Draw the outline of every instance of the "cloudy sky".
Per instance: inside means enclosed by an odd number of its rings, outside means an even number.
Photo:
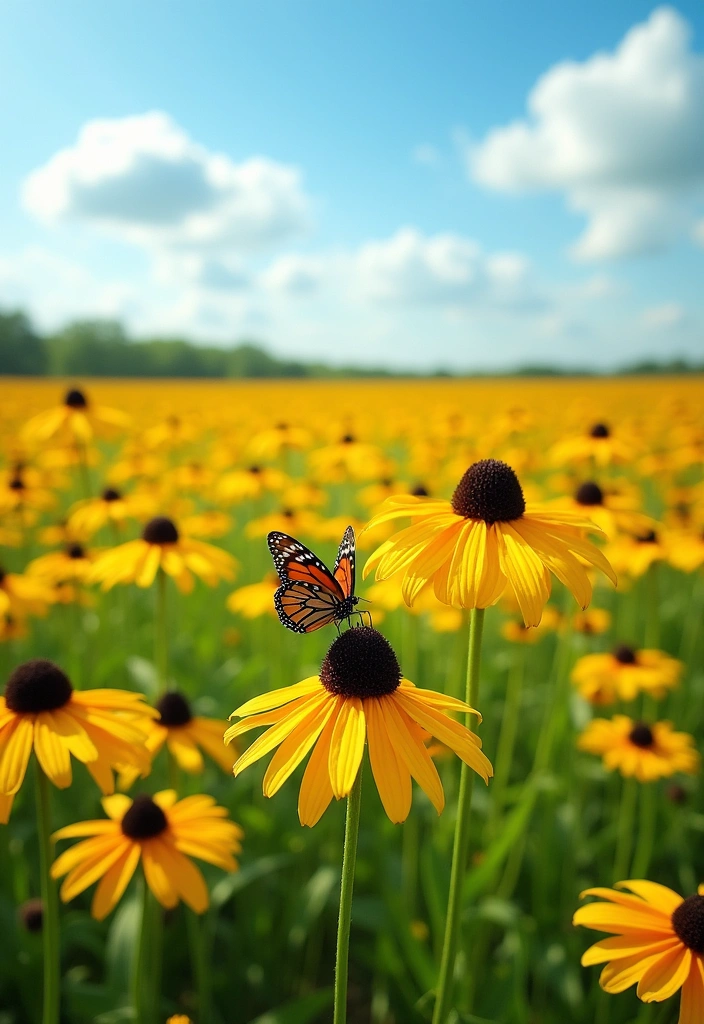
[[[643,356],[704,358],[704,7],[699,0],[659,7],[636,0],[577,2],[502,0],[331,3],[327,0],[106,1],[6,0],[0,7],[0,134],[0,307],[24,307],[45,330],[79,317],[120,317],[135,335],[177,335],[220,344],[255,337],[282,355],[403,367],[496,368],[547,362],[608,368]]]

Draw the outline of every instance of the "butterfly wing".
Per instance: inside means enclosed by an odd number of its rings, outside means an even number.
[[[355,534],[352,526],[348,526],[341,541],[333,571],[333,576],[341,588],[345,598],[349,597],[354,595],[355,581],[355,559],[356,555]]]
[[[340,601],[328,590],[321,589],[315,585],[302,581],[284,583],[274,594],[274,604],[280,620],[285,627],[297,633],[308,633],[336,621],[336,611]]]
[[[286,534],[274,531],[268,535],[267,542],[274,561],[275,568],[283,585],[298,582],[306,583],[325,590],[338,601],[344,600],[345,595],[339,582],[319,558],[310,549],[294,538]]]

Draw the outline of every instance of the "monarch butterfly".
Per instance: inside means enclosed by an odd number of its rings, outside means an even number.
[[[274,602],[280,621],[286,628],[299,633],[308,633],[331,623],[338,625],[345,619],[349,619],[360,599],[354,595],[355,577],[355,537],[353,528],[349,525],[343,536],[332,573],[313,552],[293,537],[280,532],[270,532],[267,540],[281,584],[274,596]]]

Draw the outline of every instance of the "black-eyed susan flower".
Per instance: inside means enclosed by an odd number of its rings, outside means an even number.
[[[223,475],[216,486],[216,493],[220,500],[227,503],[235,503],[259,498],[263,493],[280,491],[288,484],[289,478],[281,471],[276,468],[253,464],[245,469],[236,469]]]
[[[513,643],[526,644],[535,644],[544,636],[559,629],[562,621],[560,614],[557,609],[551,606],[547,606],[539,625],[534,627],[527,627],[522,619],[509,619],[502,624],[501,633],[503,637]]]
[[[473,464],[464,474],[450,501],[405,496],[389,498],[380,512],[371,519],[368,528],[401,517],[410,517],[414,524],[386,540],[367,560],[364,575],[375,569],[377,580],[402,572],[404,601],[410,606],[423,588],[432,583],[436,597],[443,603],[468,608],[484,608],[496,603],[508,586],[513,590],[527,626],[538,625],[551,588],[551,572],[566,585],[583,608],[590,603],[592,587],[585,563],[598,568],[615,583],[615,573],[601,551],[583,535],[587,531],[599,531],[589,519],[578,513],[526,505],[519,480],[509,465],[490,458]]]
[[[70,786],[72,779],[71,755],[84,764],[104,794],[112,793],[114,788],[112,767],[126,763],[145,775],[150,769],[150,756],[144,745],[146,722],[158,713],[146,705],[142,694],[110,689],[75,691],[68,678],[58,666],[46,660],[33,660],[20,665],[10,676],[0,703],[0,794],[10,798],[18,792],[24,780],[32,749],[43,771],[55,786],[62,789]],[[8,816],[12,800],[3,805]]]
[[[572,627],[575,632],[587,635],[599,635],[607,632],[610,628],[612,620],[611,613],[605,609],[591,607],[583,611],[579,611],[574,614],[572,618]]]
[[[452,750],[487,782],[493,771],[476,735],[446,714],[451,711],[476,713],[466,703],[439,693],[417,688],[402,676],[396,656],[387,640],[372,627],[358,626],[343,632],[332,644],[324,660],[319,675],[249,700],[231,715],[242,719],[225,732],[226,743],[254,727],[271,726],[240,757],[233,768],[236,775],[278,746],[263,779],[264,795],[273,796],[312,749],[302,780],[298,807],[301,824],[314,826],[332,800],[348,796],[356,780],[366,741],[375,782],[385,811],[393,822],[404,822],[411,807],[411,777],[415,778],[440,814],[445,803],[441,780],[424,744],[424,729]]]
[[[633,534],[648,532],[654,525],[653,520],[638,510],[637,505],[638,497],[633,491],[625,488],[621,491],[615,488],[599,484],[591,479],[580,484],[575,490],[571,499],[561,499],[555,503],[555,507],[568,508],[580,513],[592,520],[607,536],[612,537],[619,531],[627,531]]]
[[[608,993],[619,994],[637,983],[637,995],[643,1002],[660,1002],[682,991],[678,1024],[701,1024],[704,1012],[704,886],[700,886],[698,893],[685,899],[665,886],[645,880],[631,880],[617,883],[617,889],[593,888],[585,890],[580,896],[593,896],[607,902],[594,902],[581,907],[574,913],[573,924],[609,933],[611,937],[599,940],[584,953],[581,961],[583,966],[606,964],[600,976],[600,986]]]
[[[234,857],[241,849],[242,830],[209,795],[194,795],[178,801],[175,790],[165,790],[152,797],[142,793],[133,800],[120,793],[102,800],[108,819],[85,821],[62,828],[53,835],[54,840],[88,837],[59,856],[52,866],[51,874],[54,879],[66,876],[59,891],[63,902],[69,902],[100,878],[93,898],[91,911],[94,918],[102,921],[120,900],[140,861],[147,884],[158,901],[166,908],[175,907],[181,899],[197,913],[203,913],[209,905],[208,891],[203,876],[191,859],[195,857],[229,872],[235,871],[238,865]]]
[[[30,562],[27,568],[27,574],[52,584],[57,585],[69,583],[84,583],[88,581],[97,554],[90,550],[83,544],[74,542],[66,545],[62,550],[43,555]]]
[[[201,749],[207,753],[224,771],[231,772],[234,761],[233,755],[223,743],[223,721],[193,714],[190,703],[184,695],[177,691],[168,691],[156,702],[157,718],[149,721],[146,733],[145,745],[153,758],[165,744],[179,766],[188,773],[195,774],[203,772],[204,764]],[[121,783],[128,785],[137,777],[137,773],[133,770],[121,774]]]
[[[143,493],[123,494],[114,487],[106,487],[98,497],[86,499],[74,505],[69,515],[67,526],[69,531],[73,531],[76,535],[90,538],[106,525],[111,524],[115,527],[121,527],[129,519],[145,520],[154,512],[154,501],[152,497]]]
[[[193,573],[212,587],[221,579],[233,579],[237,562],[229,553],[205,542],[182,535],[175,523],[169,518],[161,516],[152,519],[145,525],[141,538],[119,545],[101,555],[96,561],[90,576],[91,580],[101,582],[104,591],[119,583],[124,584],[133,582],[144,589],[151,585],[160,569],[173,578],[181,591],[187,593],[193,589]]]
[[[38,615],[45,615],[48,608],[55,600],[54,592],[50,586],[42,580],[23,574],[6,572],[0,565],[0,618],[9,616],[15,619],[29,614]]]
[[[704,565],[704,528],[697,531],[676,531],[670,535],[668,543],[669,562],[676,568],[687,573],[692,573]]]
[[[262,581],[254,584],[246,585],[235,590],[228,596],[226,603],[229,610],[248,619],[253,619],[265,615],[276,617],[277,613],[274,605],[274,596],[280,585],[280,581],[276,573],[268,573]]]
[[[605,549],[612,564],[617,572],[633,578],[638,578],[644,575],[652,565],[658,562],[667,560],[669,552],[666,538],[662,528],[646,530],[635,535],[622,534],[610,542]]]
[[[554,465],[562,465],[566,463],[592,462],[601,467],[616,464],[626,463],[633,459],[636,449],[633,443],[615,434],[610,424],[603,422],[596,422],[582,434],[558,442],[552,449],[550,454]]]
[[[571,674],[571,680],[585,699],[594,704],[601,705],[611,704],[618,700],[630,701],[643,692],[658,699],[678,684],[684,665],[664,652],[652,649],[637,650],[622,643],[611,653],[598,653],[585,655],[576,662]]]
[[[84,391],[73,387],[66,394],[62,404],[39,414],[31,419],[23,429],[23,436],[28,442],[40,444],[54,438],[63,438],[84,445],[90,442],[96,430],[102,428],[114,428],[123,429],[129,426],[130,418],[125,414],[117,410],[103,406],[96,405],[89,401]]]
[[[590,722],[578,739],[578,747],[586,752],[601,756],[605,768],[610,771],[617,770],[625,777],[634,777],[641,782],[648,782],[678,773],[696,774],[699,767],[699,756],[694,746],[694,739],[687,733],[675,732],[670,722],[657,722],[650,725],[644,722],[637,722],[624,715],[617,715],[610,719],[595,719]]]

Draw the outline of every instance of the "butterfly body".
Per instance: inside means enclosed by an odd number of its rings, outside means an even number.
[[[341,542],[333,572],[307,547],[289,535],[276,531],[269,534],[267,540],[281,584],[274,596],[275,608],[283,625],[294,632],[307,633],[332,623],[338,626],[352,615],[360,599],[354,595],[355,575],[355,539],[352,527],[348,527]]]

